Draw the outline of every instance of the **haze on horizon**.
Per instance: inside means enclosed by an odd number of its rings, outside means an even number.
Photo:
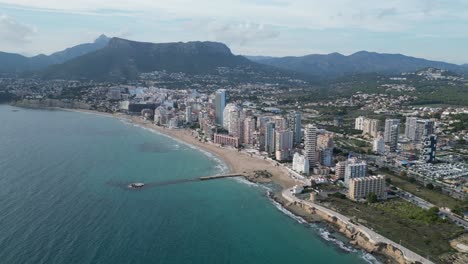
[[[317,0],[252,0],[218,1],[200,0],[194,5],[193,1],[179,0],[140,1],[136,4],[121,0],[108,1],[12,0],[0,0],[0,51],[20,53],[26,55],[49,54],[77,44],[93,41],[100,34],[150,42],[167,42],[197,40],[219,41],[228,45],[235,54],[277,56],[299,55],[339,52],[347,55],[362,50],[390,53],[401,53],[407,55],[461,64],[468,63],[468,34],[468,2],[460,0],[410,0],[372,1],[332,0],[324,2]]]

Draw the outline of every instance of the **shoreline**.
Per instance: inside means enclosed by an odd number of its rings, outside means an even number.
[[[113,113],[101,112],[93,110],[72,108],[50,107],[34,107],[31,109],[37,109],[56,110],[74,112],[97,115],[104,117],[110,117],[118,119],[151,131],[188,145],[197,149],[203,152],[207,152],[226,165],[230,173],[239,173],[252,174],[256,171],[267,170],[272,174],[272,178],[266,178],[244,177],[245,180],[257,184],[267,183],[272,182],[278,185],[283,190],[288,189],[299,183],[288,176],[289,172],[284,167],[276,166],[269,161],[255,157],[252,157],[245,153],[240,152],[234,149],[224,148],[214,144],[201,142],[192,135],[192,130],[188,129],[172,129],[155,126],[152,122],[143,119],[139,116],[135,116],[119,113]],[[323,223],[330,233],[336,232],[345,235],[340,229],[333,226],[325,219],[319,215],[309,214],[306,210],[291,203],[281,197],[282,190],[274,193],[268,194],[269,198],[280,205],[295,217],[300,218],[308,224],[319,223]],[[375,259],[384,263],[394,263],[395,259],[390,256],[376,252],[370,251],[365,247],[350,243],[349,245],[358,250],[362,250],[372,255]],[[28,107],[13,105],[22,108]],[[322,237],[325,241],[330,242],[330,241]],[[340,247],[340,246],[332,242],[335,246]]]

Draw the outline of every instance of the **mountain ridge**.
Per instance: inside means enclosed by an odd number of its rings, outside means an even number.
[[[110,39],[105,35],[100,35],[94,42],[79,44],[61,51],[55,52],[49,55],[41,54],[29,57],[14,53],[0,52],[0,61],[5,63],[0,63],[0,72],[7,73],[16,73],[31,72],[46,69],[49,65],[60,64],[77,57],[99,49],[105,47]]]
[[[214,71],[218,67],[252,66],[257,64],[241,56],[232,54],[230,50],[225,44],[217,42],[202,41],[159,43],[141,42],[117,38],[112,38],[106,47],[73,59],[60,65],[54,65],[50,67],[42,73],[42,77],[48,79],[99,79],[104,80],[127,79],[135,79],[139,73],[161,70],[172,72],[199,73],[209,73]]]
[[[311,54],[303,56],[270,57],[266,56],[248,56],[246,57],[255,62],[283,69],[299,72],[305,74],[330,77],[338,77],[351,74],[370,73],[379,73],[390,74],[416,71],[423,68],[432,67],[453,71],[458,73],[467,74],[466,66],[458,65],[439,61],[435,61],[399,54],[381,53],[365,51],[359,51],[350,55],[344,55],[336,52],[328,54]]]

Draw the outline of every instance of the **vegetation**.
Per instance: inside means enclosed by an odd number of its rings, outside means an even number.
[[[369,204],[376,203],[378,202],[378,198],[376,194],[372,192],[368,194],[367,197],[367,201]]]
[[[357,203],[350,200],[345,200],[330,196],[327,201],[329,206],[341,213],[373,229],[380,234],[392,240],[397,242],[421,255],[427,256],[432,260],[436,262],[443,253],[454,252],[449,243],[449,240],[463,233],[463,229],[446,220],[441,219],[437,215],[437,208],[426,210],[420,208],[408,202],[401,200],[391,200],[379,203]],[[418,239],[414,239],[414,234],[418,234]]]
[[[387,178],[391,179],[392,184],[425,200],[439,207],[448,207],[452,209],[456,208],[460,208],[462,210],[468,210],[468,202],[461,201],[444,194],[437,190],[441,189],[435,187],[432,189],[419,185],[413,177],[409,178],[395,175],[391,173],[384,171],[380,170],[378,173],[385,174]]]

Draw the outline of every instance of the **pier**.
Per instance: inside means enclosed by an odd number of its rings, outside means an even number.
[[[199,180],[204,181],[208,180],[212,180],[226,178],[241,177],[245,177],[246,175],[242,173],[234,173],[230,174],[218,175],[211,176],[207,176],[199,177]]]

